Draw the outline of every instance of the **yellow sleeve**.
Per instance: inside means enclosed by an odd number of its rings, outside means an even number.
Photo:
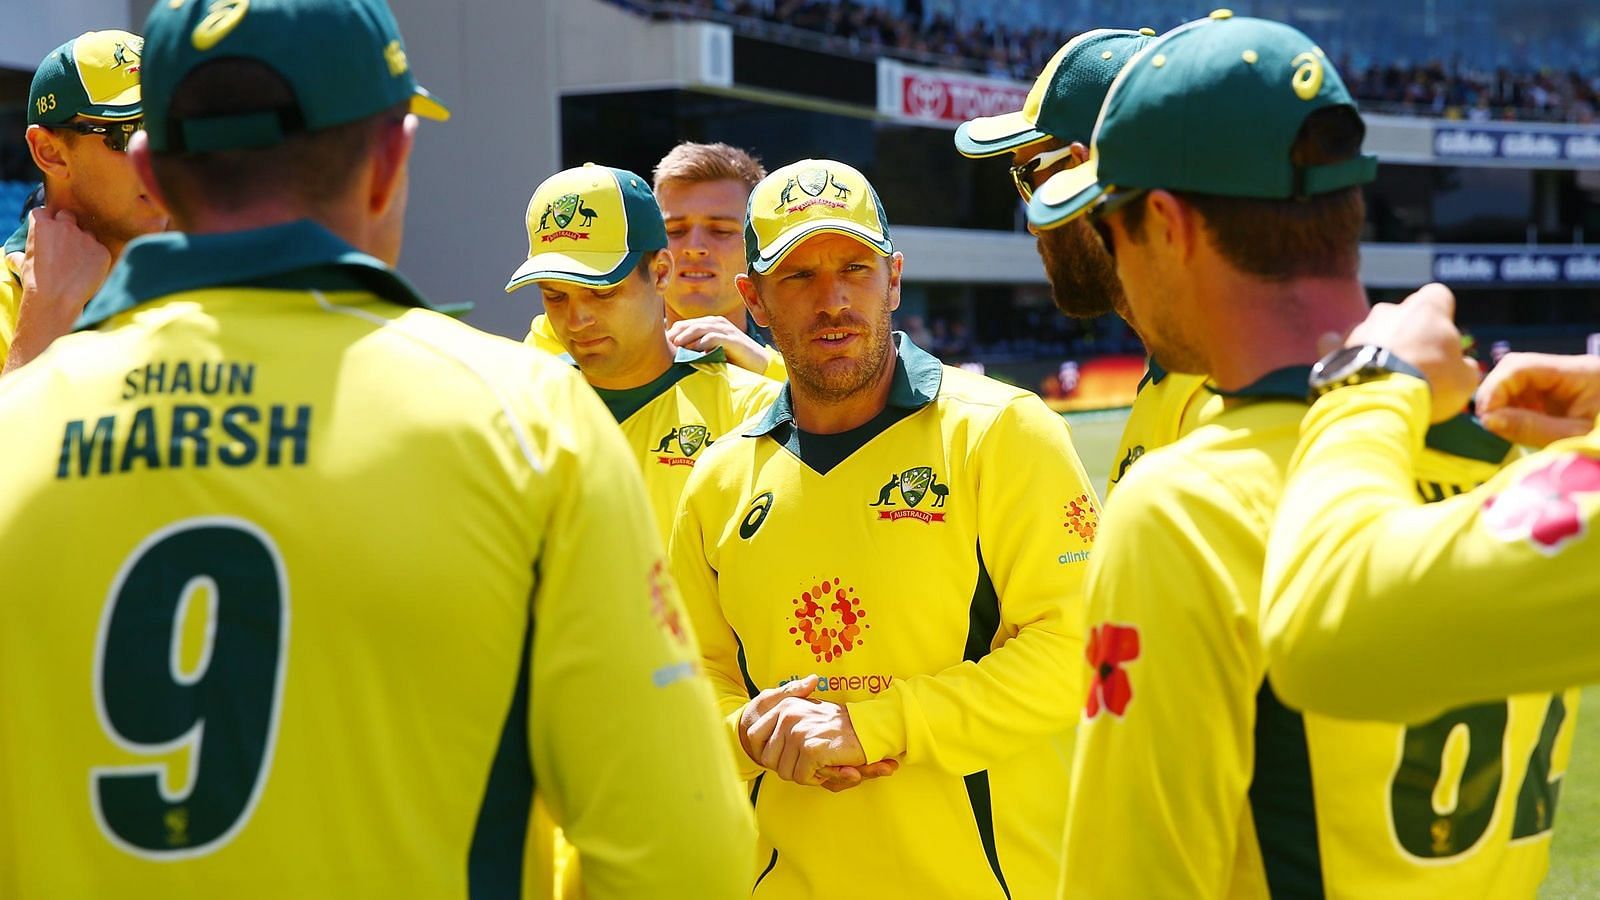
[[[730,402],[734,424],[754,418],[766,412],[783,388],[782,384],[767,377],[748,372],[729,363],[727,371],[730,388]]]
[[[1600,556],[1600,430],[1519,460],[1476,491],[1424,506],[1415,495],[1411,474],[1428,423],[1428,387],[1419,379],[1397,376],[1333,392],[1317,401],[1307,416],[1271,541],[1266,572],[1264,628],[1274,686],[1288,704],[1340,717],[1416,721],[1445,709],[1524,692],[1547,692],[1600,680],[1600,648],[1592,638],[1600,629],[1600,567],[1592,562]]]
[[[778,382],[787,382],[787,371],[786,364],[782,356],[775,347],[768,347],[769,354],[767,368],[761,373],[765,377]]]
[[[537,563],[530,693],[530,743],[538,789],[579,855],[587,898],[740,896],[747,894],[753,876],[754,830],[750,810],[731,769],[708,683],[696,672],[697,651],[647,507],[642,481],[619,432],[598,399],[576,375],[562,371],[541,402],[559,411],[553,439],[565,445],[548,455],[550,483],[560,486]]]
[[[0,270],[0,368],[4,365],[15,337],[20,312],[21,286],[7,266]],[[4,266],[4,262],[0,260],[0,266]]]
[[[1263,654],[1254,633],[1256,580],[1230,568],[1230,561],[1260,560],[1264,526],[1251,527],[1221,484],[1168,449],[1148,456],[1120,487],[1116,504],[1111,503],[1089,575],[1088,689],[1074,757],[1062,897],[1228,897],[1239,854],[1251,854],[1243,824],[1252,773],[1256,697],[1262,678]]]
[[[749,782],[763,771],[744,750],[737,734],[741,710],[756,693],[755,687],[747,681],[741,661],[742,650],[736,634],[722,612],[717,573],[706,552],[707,541],[695,499],[715,493],[716,487],[699,476],[707,468],[697,467],[684,488],[670,543],[670,568],[681,589],[684,603],[698,643],[702,667],[710,681],[717,709],[723,719],[724,742],[728,744],[732,760],[740,778]]]
[[[1076,713],[1062,698],[1080,694],[1083,644],[1083,580],[1098,515],[1094,492],[1073,447],[1066,423],[1033,395],[1008,404],[974,449],[980,567],[965,660],[939,673],[907,677],[871,699],[848,704],[851,721],[869,761],[902,756],[907,764],[930,764],[961,776],[987,768],[1037,739],[1071,730]],[[1080,531],[1064,526],[1075,503]]]
[[[531,321],[529,334],[524,338],[523,344],[556,356],[567,353],[552,328],[546,315],[540,314]]]

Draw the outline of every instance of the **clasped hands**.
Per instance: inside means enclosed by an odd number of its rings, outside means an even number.
[[[816,674],[761,692],[742,709],[738,733],[743,749],[754,762],[783,779],[804,785],[820,786],[834,792],[846,790],[870,779],[892,775],[900,764],[893,758],[869,763],[853,727],[846,706],[810,698],[818,683]]]

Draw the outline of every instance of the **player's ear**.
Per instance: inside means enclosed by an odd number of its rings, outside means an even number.
[[[29,125],[24,135],[33,161],[48,179],[63,180],[70,176],[70,164],[67,157],[63,136],[49,129],[39,125]]]
[[[1155,241],[1172,253],[1181,261],[1187,262],[1198,248],[1200,223],[1197,212],[1170,192],[1158,189],[1149,191],[1146,196],[1132,202],[1144,202],[1147,206],[1147,214],[1144,221],[1144,237],[1146,241]]]
[[[414,115],[408,114],[399,120],[385,118],[378,125],[371,158],[372,163],[367,202],[369,212],[380,217],[388,213],[392,204],[404,197],[405,177],[418,123]]]
[[[170,216],[170,207],[158,181],[155,176],[146,133],[142,129],[132,135],[126,152],[129,160],[144,191],[151,201]]]
[[[742,273],[735,276],[735,284],[753,320],[761,327],[770,327],[770,319],[767,315],[759,290],[757,280],[760,276]]]
[[[668,249],[657,250],[651,266],[651,271],[655,289],[659,293],[664,293],[671,280],[675,265],[675,261]]]
[[[891,311],[898,310],[901,300],[901,290],[904,258],[902,252],[896,251],[886,260],[889,270],[889,291],[888,295],[889,307]]]

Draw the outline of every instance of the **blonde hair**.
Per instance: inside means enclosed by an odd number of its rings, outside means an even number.
[[[724,180],[738,181],[751,189],[768,174],[758,160],[746,151],[724,143],[707,143],[684,142],[674,147],[657,164],[653,173],[653,188],[659,190],[666,182],[680,182],[695,184]]]

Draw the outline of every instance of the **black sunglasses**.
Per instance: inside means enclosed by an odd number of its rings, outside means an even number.
[[[81,134],[89,134],[100,135],[109,149],[116,152],[125,152],[133,134],[143,128],[143,119],[133,119],[125,121],[108,123],[72,122],[46,125],[47,128],[72,131]]]
[[[1033,175],[1040,170],[1054,166],[1071,155],[1071,147],[1067,146],[1039,154],[1020,165],[1011,166],[1009,170],[1015,187],[1024,202],[1030,201],[1034,190]]]

